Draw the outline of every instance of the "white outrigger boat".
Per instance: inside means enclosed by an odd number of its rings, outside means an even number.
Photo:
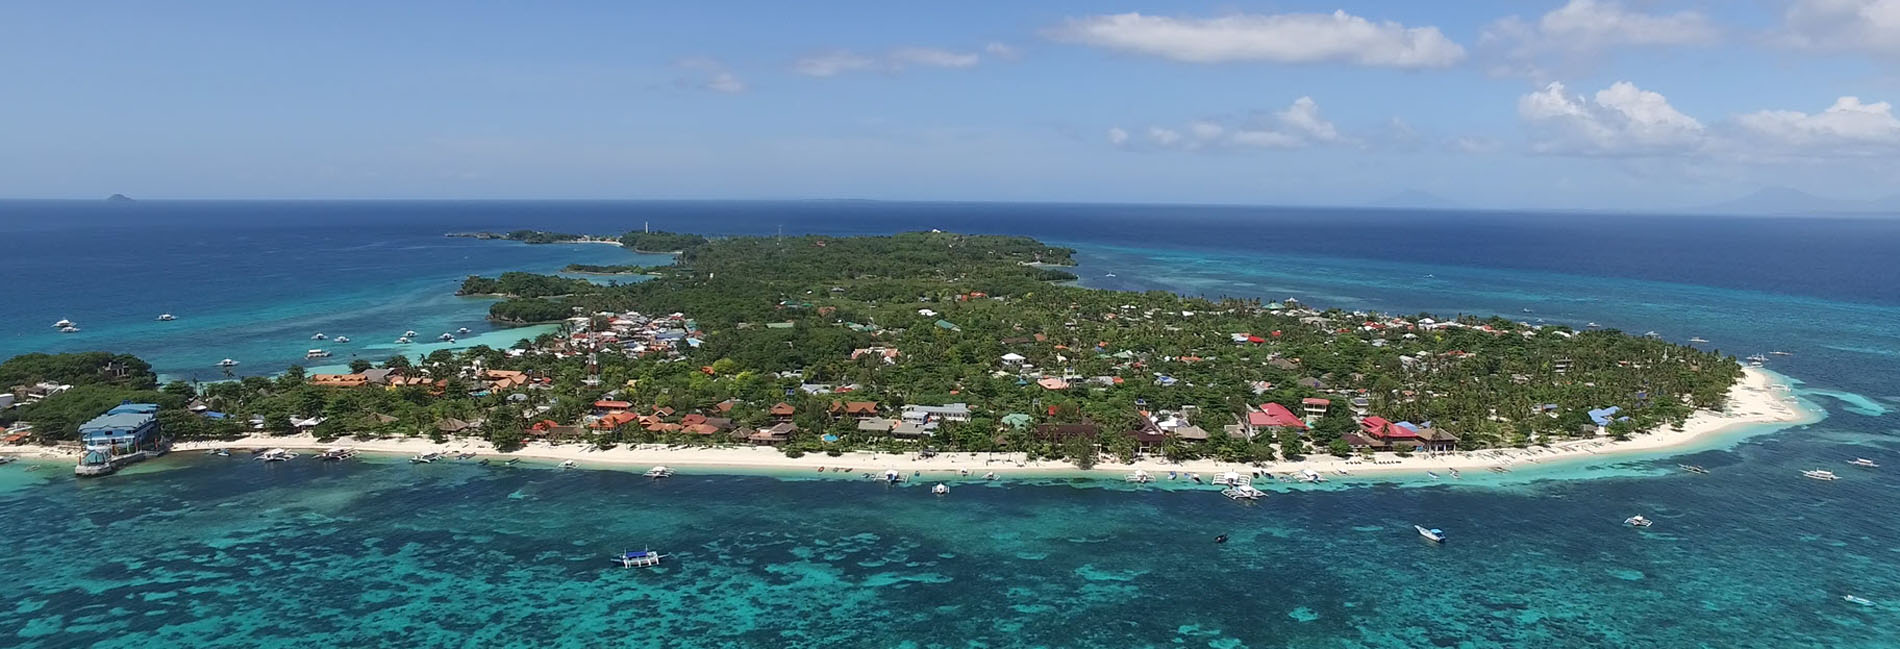
[[[1310,483],[1316,483],[1325,482],[1324,476],[1309,468],[1300,470],[1304,481]]]
[[[402,337],[407,338],[413,338],[420,334],[414,330],[408,330],[403,333]]]
[[[1689,342],[1694,343],[1707,343],[1711,341],[1697,336],[1689,339]]]
[[[319,349],[309,349],[306,354],[306,359],[314,359],[327,357],[331,356],[331,353],[325,350]]]
[[[1652,526],[1654,522],[1641,515],[1635,515],[1625,519],[1624,524],[1634,527],[1644,528]]]
[[[939,483],[932,488],[932,493],[936,495],[947,495],[949,492],[949,487],[943,483]]]
[[[1846,463],[1855,466],[1867,468],[1879,468],[1879,465],[1874,461],[1864,458],[1857,458]]]
[[[577,463],[573,460],[567,460],[561,463],[560,468],[565,469],[571,469],[576,467]]]
[[[354,457],[357,453],[356,449],[338,447],[329,449],[315,456],[319,461],[339,461]]]
[[[63,318],[53,323],[52,327],[56,329],[63,329],[76,326],[74,322],[68,319]]]
[[[620,565],[624,568],[641,567],[649,567],[657,565],[667,556],[650,550],[641,551],[624,551],[617,555],[610,557],[610,561]]]
[[[266,462],[281,462],[296,458],[298,454],[282,448],[271,448],[257,455],[254,459]]]
[[[326,340],[326,335],[321,332],[317,332],[310,337],[311,340]]]
[[[1830,471],[1820,470],[1815,470],[1801,471],[1803,476],[1812,479],[1824,481],[1830,481],[1837,480],[1838,476]]]
[[[1852,603],[1864,606],[1873,606],[1874,602],[1865,598],[1849,594],[1841,596],[1843,600]]]
[[[1423,537],[1435,543],[1442,543],[1447,540],[1447,536],[1442,530],[1434,528],[1427,528],[1419,525],[1415,525],[1415,530]]]
[[[1266,492],[1258,489],[1248,484],[1243,483],[1222,490],[1221,494],[1235,501],[1248,501],[1257,500],[1266,496]]]
[[[239,362],[230,358],[226,358],[217,363],[217,366],[226,368],[238,366]]]
[[[675,474],[673,470],[665,466],[655,466],[642,474],[646,477],[656,479],[670,477]]]
[[[1145,483],[1152,482],[1153,478],[1149,473],[1144,470],[1137,469],[1136,471],[1125,476],[1124,481],[1132,483]]]
[[[346,336],[337,336],[334,340],[334,342],[341,343],[347,343],[351,340]]]
[[[173,314],[169,313],[163,313],[156,317],[157,321],[166,322],[173,321],[177,319]]]
[[[1214,480],[1214,484],[1235,487],[1247,484],[1251,481],[1238,474],[1240,473],[1230,471],[1222,474]]]
[[[902,473],[897,471],[894,469],[887,469],[882,475],[883,479],[888,483],[896,484],[903,481],[904,477]]]
[[[442,453],[431,452],[429,453],[421,454],[411,457],[409,461],[413,464],[424,464],[431,463],[442,457]]]

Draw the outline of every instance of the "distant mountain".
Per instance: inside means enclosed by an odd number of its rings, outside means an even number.
[[[1368,204],[1373,207],[1442,209],[1463,207],[1460,203],[1423,190],[1411,189],[1394,194]]]
[[[1739,199],[1699,207],[1697,211],[1721,214],[1779,215],[1859,214],[1900,213],[1900,196],[1871,201],[1844,200],[1821,197],[1788,187],[1767,187]]]
[[[109,202],[133,202],[133,199],[122,194],[115,193],[105,199]]]

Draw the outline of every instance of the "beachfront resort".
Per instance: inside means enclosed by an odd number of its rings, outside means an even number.
[[[15,387],[21,403],[0,413],[17,444],[77,444],[83,419],[118,403],[152,404],[145,413],[179,441],[302,435],[313,441],[475,443],[503,452],[556,447],[611,449],[643,445],[728,452],[729,457],[843,457],[850,452],[1004,454],[1017,462],[1167,466],[1205,460],[1259,466],[1314,457],[1364,464],[1670,435],[1700,416],[1727,409],[1745,373],[1733,357],[1640,336],[1476,316],[1395,315],[1322,309],[1296,302],[1108,291],[1073,286],[1070,251],[1025,238],[924,232],[884,237],[746,237],[715,239],[666,233],[631,233],[627,237],[677,253],[676,265],[653,268],[651,281],[609,285],[521,273],[465,281],[461,292],[494,296],[491,318],[509,323],[558,323],[558,330],[501,350],[482,346],[355,363],[347,372],[289,372],[205,384],[159,383],[139,361],[109,354],[21,356],[0,366],[0,383]],[[580,236],[526,232],[503,239],[560,242]]]

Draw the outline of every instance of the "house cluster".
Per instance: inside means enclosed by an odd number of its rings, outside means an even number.
[[[71,389],[72,385],[49,382],[39,382],[31,385],[17,385],[4,392],[0,392],[0,409],[4,409],[19,405],[23,406],[34,403],[65,391]]]
[[[584,429],[596,431],[618,431],[632,427],[650,432],[667,433],[684,433],[698,435],[715,435],[733,430],[734,424],[728,415],[735,402],[727,401],[714,406],[711,413],[681,413],[668,406],[655,406],[643,412],[634,408],[630,402],[603,398],[593,404],[593,413],[585,419]],[[578,431],[563,428],[549,419],[529,427],[533,431],[551,436]]]
[[[311,374],[306,380],[309,384],[320,387],[347,388],[376,387],[389,389],[416,386],[428,388],[432,393],[439,394],[449,385],[447,379],[436,378],[423,372],[398,368],[377,368],[358,373],[338,374]],[[485,369],[477,362],[459,370],[459,374],[470,382],[470,394],[475,396],[516,391],[525,388],[544,388],[552,383],[552,378],[514,370]]]
[[[1448,432],[1434,428],[1430,422],[1415,424],[1411,422],[1392,422],[1377,416],[1368,416],[1360,419],[1358,431],[1346,434],[1342,437],[1352,449],[1373,451],[1398,450],[1425,452],[1447,452],[1455,450],[1458,437]]]
[[[556,350],[556,356],[582,355],[609,345],[617,346],[630,357],[657,357],[672,359],[683,357],[685,350],[702,345],[702,338],[696,322],[679,312],[661,316],[647,316],[635,311],[622,313],[603,312],[568,319],[570,333],[565,348]]]

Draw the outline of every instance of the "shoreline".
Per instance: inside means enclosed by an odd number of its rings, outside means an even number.
[[[789,459],[773,447],[672,447],[656,444],[617,447],[603,451],[587,445],[535,442],[511,453],[499,453],[484,439],[457,439],[438,444],[424,438],[355,439],[347,436],[323,443],[308,435],[253,435],[234,440],[178,442],[174,452],[245,448],[323,449],[345,447],[368,453],[405,456],[427,453],[473,453],[485,458],[516,458],[562,462],[570,460],[587,467],[643,469],[662,465],[694,474],[753,473],[835,475],[833,469],[848,467],[852,476],[894,469],[926,479],[982,476],[987,473],[1118,480],[1139,468],[1162,482],[1170,472],[1197,473],[1209,479],[1230,471],[1251,475],[1256,469],[1281,475],[1310,470],[1327,477],[1391,477],[1398,474],[1457,470],[1489,473],[1492,466],[1512,470],[1564,464],[1568,461],[1698,452],[1696,447],[1737,429],[1769,426],[1774,430],[1819,421],[1825,414],[1802,407],[1788,382],[1757,368],[1746,368],[1743,379],[1731,388],[1726,412],[1698,411],[1680,430],[1664,429],[1619,442],[1606,438],[1567,441],[1544,447],[1498,449],[1400,457],[1382,453],[1376,461],[1322,455],[1269,463],[1262,467],[1208,459],[1174,463],[1146,457],[1132,464],[1104,462],[1083,470],[1066,461],[1031,461],[1019,453],[940,453],[928,459],[913,453],[848,452],[835,457],[820,452]],[[43,446],[0,450],[10,454],[73,458],[78,454]]]

